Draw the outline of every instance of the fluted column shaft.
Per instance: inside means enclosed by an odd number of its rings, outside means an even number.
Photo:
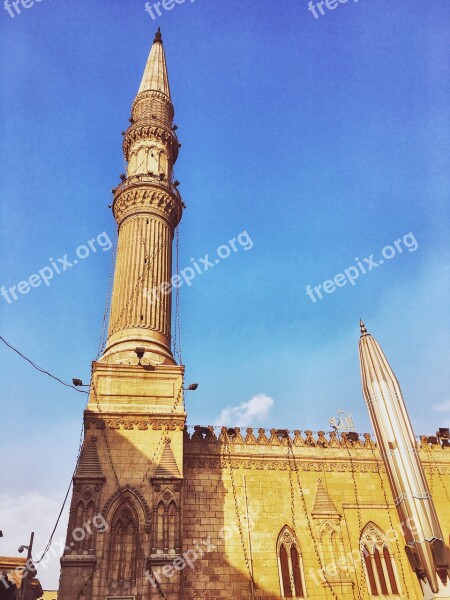
[[[181,219],[183,204],[179,193],[172,181],[173,166],[177,158],[179,146],[172,124],[174,111],[170,98],[160,90],[145,90],[140,92],[133,103],[131,125],[125,133],[123,145],[124,156],[128,163],[127,175],[114,191],[113,213],[118,225],[118,243],[107,344],[102,360],[108,362],[136,362],[135,347],[144,347],[147,358],[158,364],[174,364],[171,348],[172,247],[175,228]]]

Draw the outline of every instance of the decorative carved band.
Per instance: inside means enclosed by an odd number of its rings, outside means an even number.
[[[134,124],[127,129],[123,142],[123,152],[126,160],[129,161],[129,153],[133,144],[142,140],[157,140],[166,145],[171,150],[173,163],[175,163],[178,156],[179,148],[179,143],[177,138],[173,131],[168,127],[162,126],[156,123],[156,117],[152,119],[144,119]]]
[[[139,93],[134,100],[131,111],[134,121],[136,121],[156,113],[157,116],[164,115],[166,121],[171,125],[174,115],[174,108],[169,98],[162,92],[155,90],[146,90],[146,91]]]
[[[164,426],[166,430],[173,431],[180,431],[184,429],[184,421],[180,420],[159,420],[148,418],[129,418],[125,417],[119,418],[103,418],[87,416],[85,419],[85,425],[86,429],[90,428],[97,429],[107,429],[118,430],[122,429],[127,430],[162,430]]]
[[[123,191],[119,187],[116,191],[113,206],[114,217],[119,224],[123,219],[132,214],[139,211],[145,211],[152,212],[168,221],[173,228],[177,227],[182,215],[182,203],[181,198],[174,193],[170,193],[168,190],[158,187],[154,184],[136,183],[136,185]]]
[[[336,472],[349,473],[353,472],[370,473],[385,473],[384,467],[378,462],[341,462],[303,461],[300,457],[295,461],[301,470],[307,472]],[[292,470],[292,463],[288,457],[274,460],[270,458],[252,459],[247,457],[243,458],[232,457],[231,462],[232,469],[272,470],[270,471],[287,471]],[[230,463],[229,457],[203,457],[185,456],[185,469],[226,469]]]

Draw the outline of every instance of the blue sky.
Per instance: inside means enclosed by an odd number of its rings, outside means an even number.
[[[402,385],[416,433],[431,433],[450,420],[448,364],[450,269],[449,218],[449,76],[446,44],[450,13],[449,1],[387,0],[349,2],[315,20],[304,0],[242,0],[185,2],[152,22],[141,1],[42,0],[12,18],[0,6],[1,146],[1,286],[16,285],[58,257],[73,256],[76,248],[105,230],[112,240],[115,226],[110,210],[111,192],[124,168],[121,143],[156,27],[162,27],[181,148],[176,173],[186,208],[181,228],[181,268],[246,230],[254,243],[251,251],[240,250],[181,289],[182,346],[188,381],[199,381],[199,390],[186,398],[190,424],[219,422],[221,415],[245,415],[248,407],[236,408],[260,394],[274,400],[258,413],[250,406],[255,426],[324,429],[340,407],[353,414],[358,431],[372,430],[361,393],[357,349],[360,315],[382,345]],[[1,345],[2,423],[0,462],[7,481],[0,496],[3,537],[1,554],[13,553],[32,526],[37,532],[37,545],[44,545],[73,470],[85,398],[40,374]],[[88,381],[91,362],[96,356],[107,291],[112,252],[99,250],[52,280],[9,303],[0,296],[1,334],[39,364],[67,381],[76,376]],[[306,295],[306,286],[322,284],[372,253],[379,260],[383,248],[411,232],[418,244],[416,252],[407,250],[315,303]],[[41,578],[46,586],[56,585],[57,560]]]

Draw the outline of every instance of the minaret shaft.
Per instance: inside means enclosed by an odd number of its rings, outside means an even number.
[[[414,433],[399,384],[380,346],[366,331],[363,324],[359,348],[363,393],[366,400],[382,457],[385,465],[397,510],[402,524],[410,560],[416,561],[418,576],[425,580],[434,595],[428,597],[450,598],[450,586],[447,580],[448,563],[446,559],[444,538],[422,465],[418,453]],[[444,579],[446,582],[444,596],[440,593]]]
[[[174,112],[171,100],[164,50],[159,32],[152,47],[138,94],[132,106],[131,126],[125,133],[123,145],[124,156],[128,164],[126,177],[122,177],[122,182],[114,191],[113,213],[118,225],[118,245],[107,342],[102,362],[126,362],[135,357],[135,347],[144,347],[147,358],[155,364],[174,364],[171,348],[171,338],[172,248],[174,231],[181,218],[183,204],[179,193],[172,181],[174,164],[177,158],[179,145],[172,124]]]

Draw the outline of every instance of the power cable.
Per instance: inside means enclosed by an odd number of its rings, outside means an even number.
[[[34,362],[23,354],[11,344],[0,335],[0,340],[8,347],[16,353],[30,364],[37,370],[42,373],[57,381],[65,386],[73,389],[79,393],[88,394],[88,392],[84,390],[80,390],[75,386],[64,381],[35,364]]]
[[[82,452],[83,442],[84,425],[83,423],[80,435],[79,445],[76,462],[76,465],[73,473],[61,508],[47,544],[40,558],[36,560],[32,558],[33,564],[39,564],[43,559],[51,547],[54,535],[59,524],[60,519],[64,510],[72,485],[73,478],[75,474],[78,467],[80,457]]]

